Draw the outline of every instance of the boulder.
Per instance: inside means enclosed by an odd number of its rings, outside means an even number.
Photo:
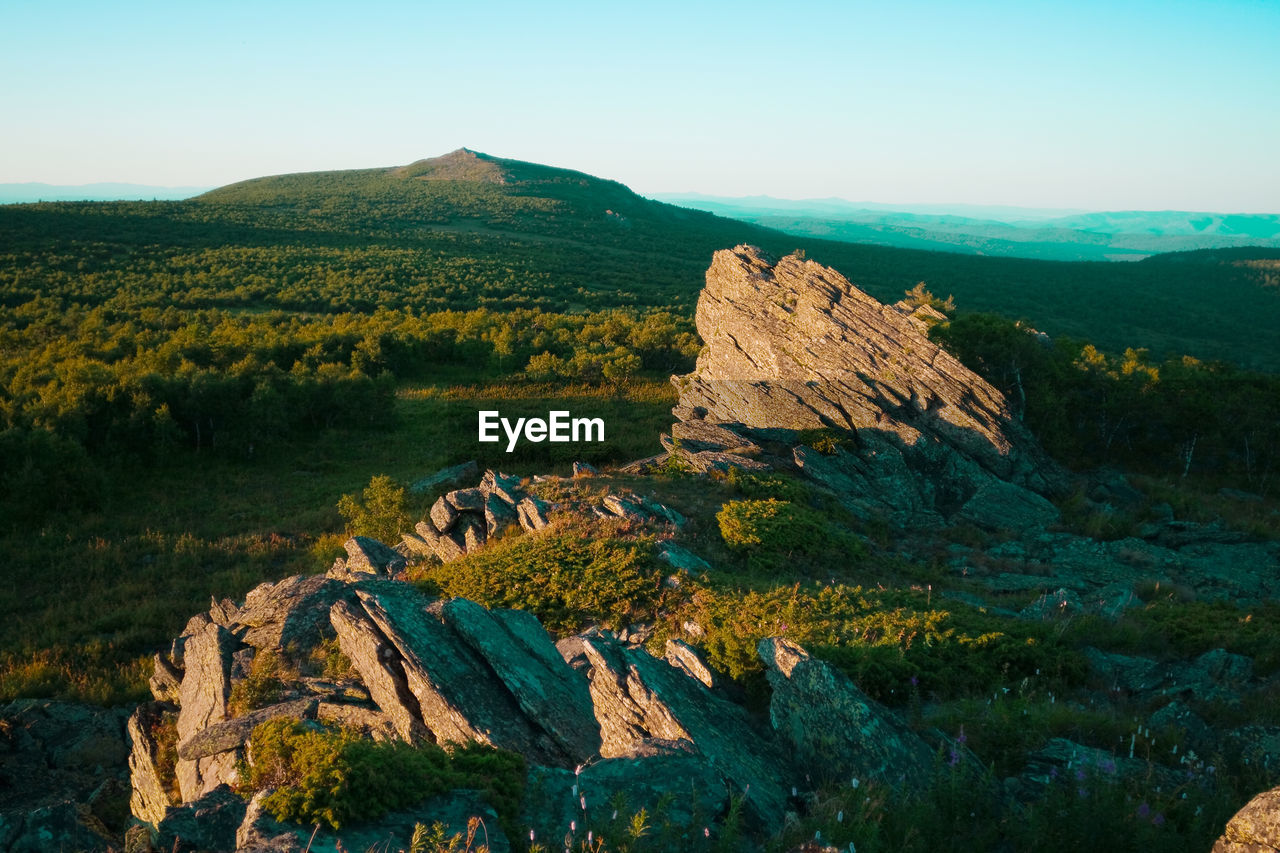
[[[358,536],[348,539],[343,545],[348,554],[347,564],[350,571],[371,574],[381,577],[393,577],[404,570],[406,563],[404,557],[385,544],[369,537]]]
[[[845,777],[880,780],[892,785],[920,788],[929,781],[934,761],[934,751],[890,711],[867,696],[848,677],[825,662],[812,658],[801,646],[781,638],[765,638],[756,646],[771,686],[770,719],[773,726],[793,748],[798,762],[832,778]]]
[[[432,505],[429,515],[437,530],[444,532],[450,530],[458,516],[458,510],[442,496]]]
[[[655,556],[677,569],[688,572],[699,572],[708,570],[712,567],[704,560],[680,545],[668,541],[658,544]]]
[[[452,491],[444,496],[449,505],[459,512],[483,512],[486,495],[480,488],[469,488]]]
[[[249,592],[232,627],[233,631],[240,634],[243,642],[257,649],[310,648],[332,633],[327,616],[329,607],[340,598],[350,594],[347,584],[339,580],[319,575],[305,576],[297,574],[275,583],[264,583]]]
[[[549,506],[546,502],[531,496],[525,496],[516,507],[519,523],[526,532],[535,532],[546,528],[549,524],[547,513]]]
[[[485,506],[485,525],[486,541],[502,537],[514,528],[519,529],[519,519],[516,508],[512,503],[507,501],[494,492],[487,496]]]
[[[193,802],[172,810],[156,825],[155,846],[157,850],[184,853],[188,851],[227,851],[236,849],[237,832],[246,814],[246,802],[226,785],[219,785]]]
[[[442,533],[436,529],[430,520],[419,521],[415,526],[415,531],[442,562],[450,562],[464,556],[466,552],[466,546],[457,533]]]
[[[1212,848],[1212,853],[1269,853],[1280,848],[1280,788],[1274,788],[1257,795],[1236,813],[1227,823],[1222,834]]]

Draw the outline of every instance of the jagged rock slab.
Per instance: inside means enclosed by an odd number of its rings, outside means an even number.
[[[438,742],[464,743],[476,741],[515,751],[543,764],[558,765],[568,760],[558,745],[524,715],[517,703],[485,663],[460,637],[425,607],[424,597],[411,588],[395,589],[389,587],[375,595],[361,590],[359,594],[364,611],[400,655],[408,687],[418,702],[422,720]]]
[[[202,758],[237,749],[246,743],[257,725],[270,720],[282,718],[301,719],[310,719],[315,717],[319,699],[312,697],[280,703],[253,711],[243,716],[208,726],[178,744],[177,751],[179,759],[192,761]]]
[[[1063,474],[1042,451],[997,390],[928,339],[923,323],[895,307],[879,304],[833,270],[792,255],[774,263],[754,247],[740,246],[715,253],[697,306],[696,325],[705,343],[694,373],[672,379],[681,394],[675,413],[683,423],[672,431],[699,446],[731,444],[724,431],[741,436],[744,445],[756,434],[827,429],[850,430],[857,439],[850,453],[860,465],[844,464],[847,495],[876,496],[905,522],[936,523],[930,513],[953,513],[994,480],[1039,493],[1053,493],[1064,484]],[[687,451],[681,446],[680,457],[700,471],[749,459],[722,450]],[[1005,492],[980,499],[970,510],[979,517],[997,498],[1004,503],[1015,501]],[[893,481],[898,495],[885,495],[880,488]]]
[[[601,745],[599,727],[595,720],[587,682],[564,662],[548,635],[533,615],[522,611],[492,611],[465,599],[455,598],[445,603],[442,612],[445,623],[485,660],[530,719],[549,734],[564,752],[570,763],[581,763],[599,752]]]
[[[487,470],[480,481],[479,490],[487,497],[491,495],[496,496],[510,506],[514,506],[523,496],[519,489],[520,477],[508,475],[491,470]]]
[[[527,532],[534,532],[547,528],[550,522],[547,517],[547,513],[550,507],[546,502],[532,496],[526,496],[517,505],[516,509],[520,525]]]
[[[773,691],[770,704],[770,717],[773,727],[795,748],[798,761],[829,776],[879,780],[892,784],[919,788],[928,782],[933,765],[934,751],[891,712],[868,697],[842,673],[822,661],[814,659],[801,647],[780,637],[761,639],[756,650],[766,667],[766,674]]]
[[[589,665],[591,694],[604,739],[600,754],[606,758],[632,756],[656,739],[687,743],[727,780],[733,792],[745,794],[748,817],[771,832],[781,825],[792,770],[786,756],[770,737],[751,728],[743,709],[717,696],[700,682],[641,649],[632,649],[605,635],[580,636],[575,643],[558,646],[572,667],[575,657],[581,654]]]
[[[834,270],[792,255],[772,263],[754,247],[742,246],[715,253],[697,306],[697,328],[705,343],[695,373],[681,379],[681,410],[705,409],[707,421],[757,427],[872,429],[896,435],[909,448],[925,435],[947,442],[998,476],[1032,486],[1044,477],[1040,468],[1048,463],[1023,427],[1016,423],[1001,393],[931,341],[902,313],[869,297]]]
[[[388,546],[372,538],[361,536],[349,538],[343,545],[348,555],[346,563],[347,571],[357,575],[367,574],[379,577],[390,577],[404,570],[406,566],[405,559]]]
[[[411,743],[429,739],[427,730],[422,721],[417,699],[408,685],[399,654],[362,608],[345,601],[337,601],[330,610],[329,617],[337,635],[342,652],[348,657],[376,703],[389,720],[401,739]]]
[[[209,726],[226,720],[229,694],[231,657],[239,642],[224,626],[210,623],[187,640],[184,653],[185,670],[181,690],[181,708],[177,722],[178,742],[183,742]],[[219,755],[195,760],[178,760],[177,773],[183,803],[191,803],[212,790],[234,771],[234,756]]]
[[[682,671],[687,675],[699,681],[709,688],[716,688],[719,680],[698,651],[680,639],[668,639],[665,648],[665,660],[674,667]]]
[[[486,540],[500,538],[505,535],[511,530],[519,527],[519,518],[515,507],[512,502],[508,502],[495,491],[486,498],[485,509],[485,524]]]
[[[349,594],[347,585],[342,581],[318,575],[308,576],[296,575],[274,583],[264,583],[249,592],[232,629],[241,634],[243,642],[257,649],[281,649],[291,646],[311,648],[324,638],[332,636],[327,616],[328,610],[334,601]]]
[[[154,826],[160,822],[171,807],[178,805],[171,797],[162,779],[157,758],[160,746],[154,734],[166,716],[176,719],[176,712],[157,702],[141,704],[129,718],[126,731],[131,745],[131,750],[128,762],[131,784],[130,811],[136,818]]]

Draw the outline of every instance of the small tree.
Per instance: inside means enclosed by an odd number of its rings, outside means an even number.
[[[387,543],[393,543],[399,539],[400,532],[409,526],[406,490],[387,475],[377,475],[372,478],[362,494],[362,500],[351,494],[344,495],[338,503],[337,508],[347,522],[347,531],[352,535],[366,536]]]

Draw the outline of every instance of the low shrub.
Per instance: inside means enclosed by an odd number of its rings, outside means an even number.
[[[371,820],[457,788],[481,789],[503,819],[513,819],[523,789],[524,763],[522,756],[471,743],[452,752],[431,744],[414,746],[401,742],[376,743],[350,732],[318,730],[297,720],[279,719],[262,723],[254,729],[250,741],[252,764],[241,767],[242,793],[274,788],[263,805],[277,820],[311,824],[322,823],[336,830],[352,822]]]
[[[489,607],[505,607],[532,611],[550,630],[572,632],[594,624],[614,628],[642,619],[653,620],[662,594],[664,573],[653,557],[653,540],[645,538],[627,541],[610,538],[587,540],[568,533],[524,536],[501,540],[463,558],[432,569],[420,580],[420,585],[432,587],[445,595],[468,598]]]

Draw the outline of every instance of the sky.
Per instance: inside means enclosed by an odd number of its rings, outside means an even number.
[[[0,182],[80,184],[106,181],[175,186],[214,186],[268,174],[399,165],[465,147],[499,156],[571,168],[623,182],[641,194],[676,192],[909,203],[969,203],[1071,208],[1280,213],[1280,0],[898,2],[608,2],[287,2],[224,0],[1,0],[0,31]]]

